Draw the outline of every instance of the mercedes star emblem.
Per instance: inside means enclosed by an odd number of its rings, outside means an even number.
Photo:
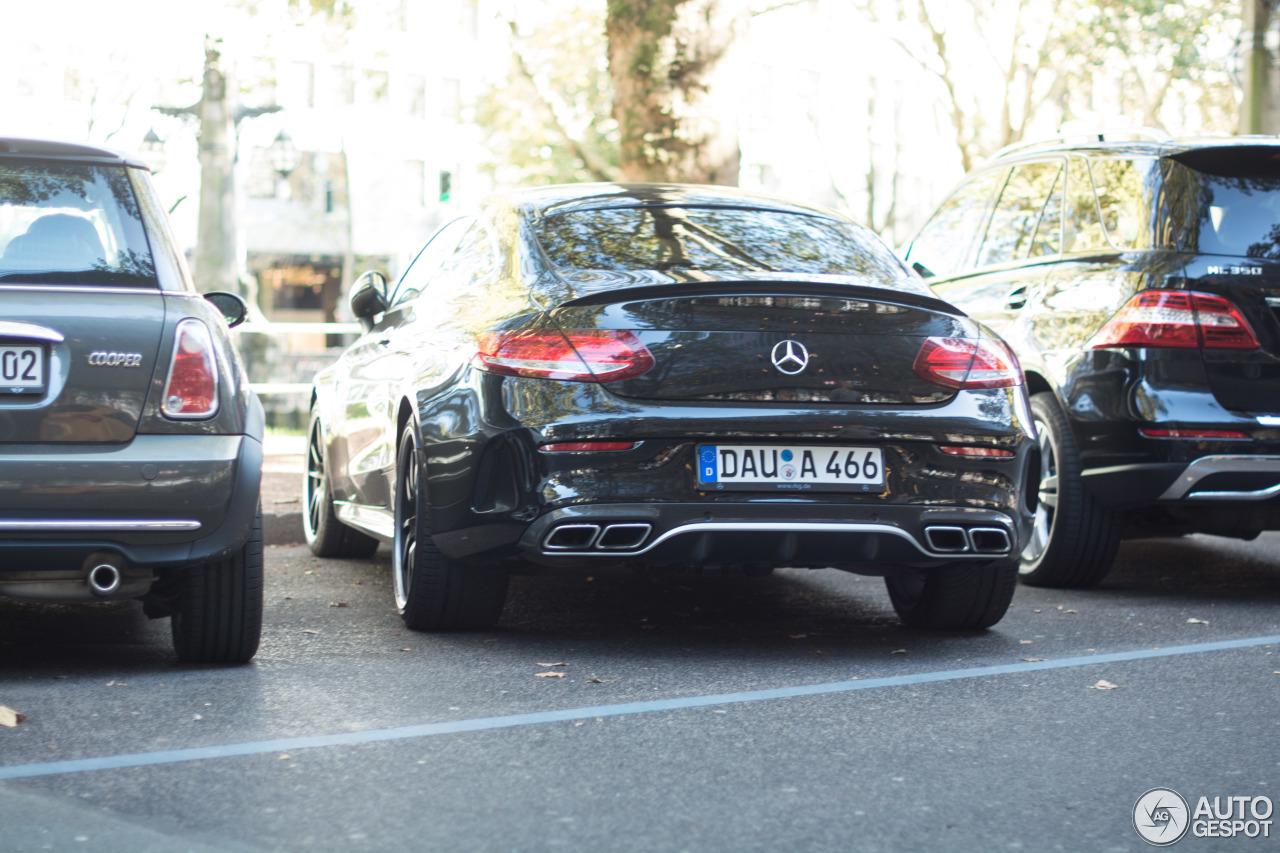
[[[804,345],[794,340],[784,340],[775,345],[771,354],[772,363],[780,372],[786,375],[795,375],[804,371],[809,362],[810,354]]]

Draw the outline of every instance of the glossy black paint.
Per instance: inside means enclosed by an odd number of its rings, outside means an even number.
[[[1238,251],[1215,241],[1209,210],[1225,184],[1245,183],[1244,194],[1258,203],[1280,199],[1275,159],[1280,146],[1222,140],[1200,142],[1039,145],[998,158],[952,193],[957,198],[984,175],[1039,163],[1067,163],[1070,188],[1077,162],[1102,163],[1133,161],[1141,164],[1143,193],[1134,217],[1132,245],[1093,251],[1056,251],[997,264],[980,264],[974,245],[964,262],[927,280],[934,292],[1000,334],[1015,350],[1025,370],[1029,392],[1052,391],[1068,419],[1085,469],[1083,475],[1096,502],[1125,512],[1130,536],[1200,531],[1245,536],[1280,527],[1280,499],[1172,498],[1168,494],[1191,463],[1210,456],[1280,457],[1280,293],[1280,267],[1268,242]],[[1260,343],[1256,350],[1130,348],[1092,349],[1089,341],[1136,293],[1156,289],[1196,291],[1223,296],[1240,310]],[[1207,491],[1260,491],[1280,484],[1280,474],[1268,470],[1251,477],[1241,474],[1200,487]],[[1239,431],[1241,438],[1149,438],[1140,433],[1145,428]],[[955,241],[976,240],[955,228]],[[1272,214],[1265,228],[1280,224],[1280,214]],[[913,263],[914,241],[905,258]]]
[[[1026,538],[1038,465],[1023,388],[955,391],[922,381],[910,366],[926,336],[978,338],[990,334],[935,297],[897,262],[895,277],[750,271],[557,269],[534,238],[534,224],[559,209],[646,204],[765,205],[761,197],[695,188],[600,185],[549,189],[489,199],[467,227],[441,231],[451,250],[424,282],[411,266],[386,310],[370,317],[369,331],[315,380],[314,405],[324,429],[327,466],[339,519],[389,541],[397,440],[406,423],[418,428],[433,539],[447,556],[489,562],[517,557],[528,563],[592,565],[599,555],[549,553],[545,534],[558,522],[649,523],[651,543],[666,531],[699,522],[760,524],[863,523],[889,529],[857,537],[759,532],[745,550],[735,533],[681,537],[633,557],[642,562],[735,562],[754,552],[759,561],[827,565],[880,574],[900,564],[941,565],[957,558],[917,547],[926,523],[990,526],[1005,530],[1014,553]],[[882,447],[888,474],[884,491],[710,491],[697,488],[694,448],[707,443],[781,442]],[[495,375],[472,365],[476,337],[496,329],[625,329],[637,335],[653,353],[656,366],[643,376],[607,384]],[[804,341],[814,353],[812,371],[785,377],[766,360],[770,347],[785,340]],[[545,444],[583,441],[631,442],[629,451],[547,452]],[[938,449],[956,443],[1006,449],[1011,458],[956,458]],[[770,200],[770,207],[803,216],[833,214]],[[843,380],[865,392],[854,398],[831,398]]]

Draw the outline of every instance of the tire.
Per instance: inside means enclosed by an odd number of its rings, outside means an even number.
[[[324,446],[322,426],[318,417],[313,412],[308,433],[306,471],[303,487],[303,501],[304,505],[303,524],[305,540],[312,553],[321,557],[368,557],[375,552],[379,544],[377,540],[342,523],[335,514]]]
[[[1087,588],[1097,585],[1109,572],[1120,542],[1122,519],[1115,513],[1097,505],[1083,481],[1080,456],[1066,418],[1052,393],[1039,393],[1031,397],[1031,407],[1040,442],[1042,478],[1031,539],[1022,554],[1019,572],[1022,582],[1035,586],[1062,588]]]
[[[964,630],[989,628],[1003,618],[1013,597],[1017,581],[1018,565],[1015,560],[1008,559],[987,563],[958,563],[886,577],[885,582],[893,606],[903,624],[914,628]]]
[[[431,537],[424,480],[418,460],[418,440],[412,422],[403,431],[397,456],[395,498],[395,531],[392,566],[396,606],[408,628],[419,631],[462,630],[490,628],[499,620],[506,597],[509,577],[507,572],[495,567],[464,565],[441,553]]]
[[[173,643],[179,660],[192,663],[246,663],[258,650],[262,628],[264,568],[261,511],[259,506],[248,540],[238,551],[225,559],[180,570],[176,574],[177,594],[171,619]]]

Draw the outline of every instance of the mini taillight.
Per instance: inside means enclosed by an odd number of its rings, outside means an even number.
[[[181,321],[176,327],[173,354],[164,388],[161,410],[165,417],[178,419],[195,419],[212,417],[218,410],[218,380],[212,341],[207,327],[199,320],[189,318]]]
[[[635,334],[625,330],[570,330],[564,332],[545,330],[501,330],[487,334],[477,341],[477,351],[472,363],[478,369],[496,374],[560,380],[604,383],[640,376],[654,366],[653,356]]]
[[[1012,387],[1022,384],[1022,373],[1016,357],[1002,342],[996,340],[928,337],[924,342],[913,364],[915,373],[930,383],[956,389],[974,389]]]
[[[608,451],[624,451],[633,449],[637,443],[632,442],[583,441],[585,442],[565,442],[542,445],[539,449],[545,452],[585,452]]]
[[[1221,296],[1189,291],[1152,290],[1135,295],[1089,342],[1090,348],[1135,347],[1235,349],[1258,349],[1258,341],[1247,322],[1232,303]]]

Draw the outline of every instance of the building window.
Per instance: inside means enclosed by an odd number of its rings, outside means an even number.
[[[441,113],[442,117],[455,121],[459,119],[461,111],[461,85],[459,79],[447,78],[442,80],[441,97]]]
[[[426,79],[420,75],[410,75],[407,80],[408,94],[408,115],[417,118],[426,118]]]

